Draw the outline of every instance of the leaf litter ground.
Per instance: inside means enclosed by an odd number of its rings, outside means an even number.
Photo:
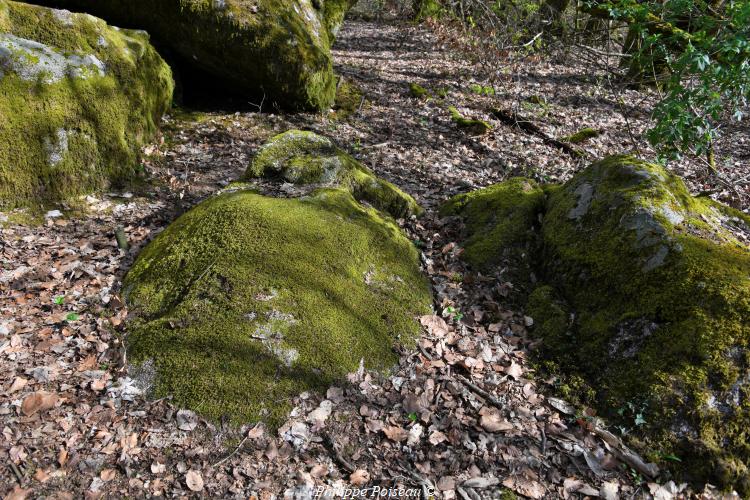
[[[529,359],[533,343],[526,330],[534,322],[506,300],[512,285],[500,275],[487,277],[472,273],[461,263],[457,221],[439,218],[436,209],[447,197],[522,174],[546,181],[564,179],[596,157],[641,147],[631,139],[644,129],[652,96],[629,90],[625,100],[641,107],[624,111],[607,91],[585,75],[586,68],[540,60],[526,60],[492,73],[454,54],[449,35],[408,26],[350,20],[341,33],[335,52],[339,73],[362,89],[363,98],[349,117],[263,113],[177,113],[165,120],[165,140],[146,148],[144,164],[153,181],[130,192],[87,197],[80,205],[48,213],[40,224],[19,224],[25,213],[0,213],[0,413],[2,417],[0,493],[11,499],[143,496],[278,497],[308,498],[318,487],[371,486],[416,488],[449,499],[501,498],[510,491],[526,497],[670,498],[688,494],[671,481],[649,479],[615,437],[584,422],[534,372]],[[422,249],[424,268],[434,286],[436,314],[420,318],[424,331],[417,350],[404,353],[390,377],[359,371],[323,394],[301,394],[287,422],[276,433],[252,424],[238,429],[206,420],[165,400],[147,400],[129,373],[124,347],[127,312],[118,295],[121,279],[142,246],[185,210],[241,175],[258,147],[275,133],[299,127],[331,136],[373,170],[412,194],[428,210],[424,219],[398,221]],[[602,132],[580,146],[587,158],[574,159],[536,135],[503,124],[486,111],[493,106],[528,116],[549,137],[567,136],[587,126]],[[741,168],[726,173],[738,181],[738,192],[697,182],[699,166],[686,161],[680,170],[695,191],[710,189],[720,198],[746,209],[747,189]],[[447,108],[452,105],[464,116],[486,120],[494,128],[483,136],[472,136],[455,125]],[[731,152],[739,165],[747,162],[750,144],[738,131]],[[260,190],[285,197],[299,194],[297,187],[259,181]],[[117,249],[113,233],[122,226],[131,244],[127,251]],[[424,86],[434,97],[419,100],[409,93],[410,82]],[[470,86],[492,84],[495,95],[477,95]],[[701,496],[714,497],[709,487]]]

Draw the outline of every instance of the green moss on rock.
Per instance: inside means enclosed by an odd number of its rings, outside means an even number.
[[[321,110],[330,108],[334,101],[336,84],[330,51],[335,34],[352,2],[348,0],[261,0],[251,2],[244,0],[164,0],[156,2],[149,0],[37,0],[36,3],[92,13],[116,24],[144,28],[164,46],[168,47],[184,61],[212,75],[216,83],[252,98],[264,97],[287,109]]]
[[[528,256],[536,250],[536,230],[539,225],[539,216],[544,211],[545,195],[543,190],[535,181],[520,177],[486,188],[453,197],[441,209],[441,215],[460,215],[465,223],[465,231],[463,240],[464,252],[462,257],[476,269],[486,271],[508,262],[513,263],[514,277],[521,282],[528,282],[530,272]]]
[[[492,126],[485,121],[476,119],[469,119],[462,116],[455,107],[451,106],[448,109],[451,116],[451,120],[460,128],[467,130],[471,135],[482,135],[492,130]]]
[[[596,406],[600,414],[623,426],[634,426],[619,415],[617,409],[639,407],[646,422],[632,434],[632,443],[653,459],[673,454],[682,461],[672,469],[680,478],[697,484],[708,482],[750,495],[750,448],[747,435],[750,420],[750,247],[735,236],[737,231],[750,235],[750,221],[747,216],[706,198],[692,197],[681,180],[660,167],[624,155],[598,161],[563,185],[543,188],[547,201],[535,186],[520,178],[454,199],[443,210],[463,216],[467,226],[465,258],[474,266],[502,267],[507,259],[496,259],[510,248],[539,248],[526,254],[543,283],[528,296],[527,312],[534,320],[534,334],[543,339],[541,354],[547,366],[555,366],[563,377],[562,394]],[[532,231],[534,218],[542,219],[540,231]]]
[[[334,105],[335,115],[336,118],[346,119],[355,114],[365,102],[364,96],[360,87],[355,83],[346,79],[342,79],[339,83],[336,94],[336,97]]]
[[[0,205],[7,207],[58,201],[118,183],[133,176],[141,147],[154,136],[161,116],[171,103],[173,84],[170,69],[151,46],[146,33],[113,28],[90,16],[0,0]]]
[[[336,147],[330,139],[308,131],[290,130],[274,137],[266,144],[261,147],[245,174],[245,179],[256,177],[279,177],[289,182],[300,184],[315,184],[346,188],[359,200],[364,200],[381,210],[395,217],[402,217],[421,213],[421,209],[413,198],[392,184],[377,177],[368,169],[348,154]]]
[[[750,248],[735,238],[730,226],[749,227],[747,217],[709,200],[691,197],[681,180],[658,166],[620,155],[594,164],[551,195],[543,224],[544,274],[556,292],[546,288],[532,296],[530,314],[541,319],[538,332],[544,339],[545,353],[555,359],[566,373],[582,376],[595,388],[600,411],[615,418],[614,410],[636,400],[646,407],[645,447],[682,458],[678,473],[686,479],[737,488],[747,494],[750,478],[747,433],[750,423],[750,345]],[[575,312],[575,321],[567,326],[561,300]]]
[[[562,137],[560,140],[564,142],[575,144],[581,143],[591,138],[598,137],[601,133],[600,131],[592,128],[587,127],[571,135]]]
[[[290,407],[288,400],[307,389],[319,389],[357,369],[361,359],[367,368],[386,370],[397,362],[394,344],[410,346],[420,330],[415,317],[428,311],[432,296],[420,271],[418,254],[396,225],[373,209],[360,206],[346,189],[322,189],[306,199],[276,199],[245,191],[221,194],[202,203],[178,219],[145,248],[124,281],[126,300],[140,318],[132,323],[127,341],[129,358],[135,365],[151,362],[156,369],[155,396],[172,395],[178,405],[189,407],[214,420],[227,415],[236,423],[262,419],[274,426],[283,422]]]

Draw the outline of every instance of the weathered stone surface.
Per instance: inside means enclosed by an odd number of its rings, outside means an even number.
[[[593,164],[561,187],[551,188],[543,212],[541,231],[531,236],[540,250],[533,255],[532,264],[543,281],[529,297],[527,312],[535,321],[534,333],[543,339],[543,352],[549,366],[563,375],[562,392],[583,404],[596,405],[601,414],[619,425],[630,428],[636,444],[654,460],[672,453],[682,460],[676,471],[687,479],[750,491],[750,450],[746,441],[750,418],[750,249],[736,234],[750,234],[750,222],[747,216],[706,198],[692,197],[681,180],[661,167],[621,155]],[[529,229],[528,221],[521,219],[519,231]],[[500,228],[504,218],[490,224]]]
[[[335,79],[330,51],[336,32],[352,2],[348,0],[282,0],[278,1],[262,0],[253,1],[243,0],[161,0],[157,2],[150,0],[38,0],[34,3],[91,13],[119,25],[147,30],[156,40],[186,64],[206,72],[216,81],[211,85],[219,92],[222,87],[242,94],[258,104],[263,98],[269,107],[274,103],[286,109],[328,109],[335,99]]]
[[[145,33],[114,28],[91,16],[0,0],[0,205],[9,207],[60,200],[101,188],[134,175],[141,146],[155,134],[161,116],[170,106],[173,86],[170,69],[151,46]]]

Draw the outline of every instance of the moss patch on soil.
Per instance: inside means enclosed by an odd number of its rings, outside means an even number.
[[[365,104],[365,99],[361,89],[356,83],[342,78],[338,85],[334,107],[335,113],[335,117],[341,119],[347,119],[358,111]]]
[[[288,182],[300,184],[317,184],[334,187],[342,187],[350,191],[356,199],[367,202],[379,209],[397,218],[421,213],[421,209],[412,197],[402,191],[394,185],[377,177],[367,168],[351,156],[337,147],[329,138],[307,131],[291,130],[276,136],[260,148],[245,174],[245,180],[257,177],[279,177]]]
[[[430,97],[430,93],[427,89],[420,85],[415,83],[409,83],[409,91],[411,96],[415,98],[422,99],[426,99]]]
[[[420,271],[417,251],[396,225],[373,209],[361,206],[346,189],[322,189],[306,199],[276,199],[245,191],[226,193],[207,200],[182,216],[146,247],[125,279],[124,288],[128,304],[139,314],[127,339],[129,358],[136,365],[152,359],[157,371],[155,396],[173,395],[177,404],[189,407],[214,420],[228,415],[235,424],[259,419],[278,426],[289,411],[288,399],[306,390],[319,389],[357,369],[361,359],[367,368],[386,370],[397,362],[394,345],[411,346],[420,329],[415,317],[428,311],[432,296]]]
[[[146,33],[112,28],[94,17],[0,0],[0,142],[0,206],[11,207],[59,201],[126,181],[135,175],[141,147],[155,135],[161,116],[170,106],[173,87],[171,71],[151,45]]]

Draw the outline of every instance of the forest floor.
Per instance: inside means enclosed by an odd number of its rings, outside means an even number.
[[[587,68],[539,59],[523,60],[489,71],[460,58],[436,32],[404,25],[349,20],[334,49],[338,73],[361,88],[365,97],[350,117],[269,113],[273,103],[264,103],[263,112],[176,112],[165,121],[165,141],[147,148],[144,164],[151,180],[131,192],[89,197],[76,207],[47,214],[40,222],[22,213],[0,214],[0,412],[2,416],[0,494],[10,498],[87,498],[160,495],[249,498],[309,497],[320,487],[338,488],[349,484],[437,491],[445,499],[507,498],[508,490],[529,497],[673,498],[681,489],[664,474],[656,481],[622,462],[624,449],[597,436],[596,429],[555,395],[554,380],[540,380],[530,359],[533,342],[526,330],[534,322],[506,299],[514,285],[500,276],[484,277],[465,269],[456,243],[460,230],[455,221],[440,218],[436,210],[447,197],[521,174],[546,181],[564,180],[594,159],[610,154],[647,148],[638,141],[655,96],[630,90],[614,94],[601,84],[606,75],[587,75]],[[205,420],[164,400],[146,400],[128,377],[123,342],[127,312],[118,295],[121,280],[140,248],[179,214],[241,175],[259,145],[276,133],[298,127],[328,135],[380,175],[412,194],[428,211],[423,219],[398,221],[422,247],[424,267],[434,286],[436,314],[420,318],[425,329],[416,351],[403,353],[400,364],[389,377],[359,371],[323,395],[305,393],[296,399],[288,422],[274,433],[260,425],[237,428]],[[486,110],[491,107],[517,111],[554,139],[591,126],[602,133],[577,147],[586,153],[578,159],[523,131],[495,120]],[[748,190],[739,168],[732,171],[739,190],[722,189],[699,180],[700,166],[686,161],[680,170],[695,191],[712,190],[724,200],[747,209]],[[452,124],[447,106],[455,105],[462,114],[489,120],[494,129],[484,136],[470,136]],[[729,134],[733,160],[746,165],[750,150],[747,137]],[[409,94],[409,83],[417,83],[443,98],[416,99]],[[113,232],[122,225],[132,246],[127,252],[117,249]],[[470,84],[493,85],[495,95],[477,95]]]

